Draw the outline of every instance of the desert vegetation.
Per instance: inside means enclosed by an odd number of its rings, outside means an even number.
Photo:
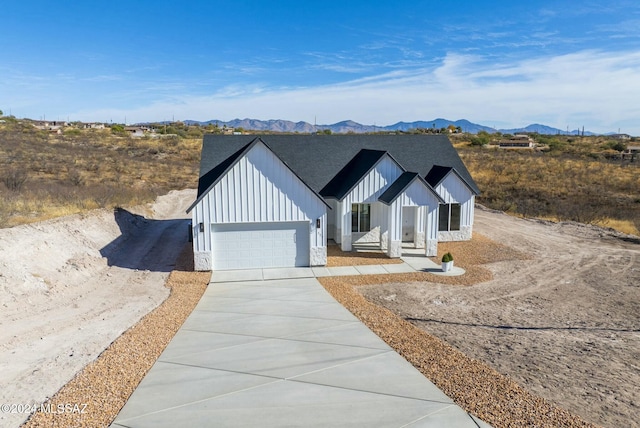
[[[36,129],[30,124],[5,116],[0,126],[0,228],[84,211],[95,208],[146,203],[169,190],[196,187],[202,136],[206,133],[221,133],[225,130],[213,125],[200,127],[179,122],[155,125],[157,138],[133,138],[119,124],[103,130],[68,128],[60,135]],[[478,203],[518,216],[575,221],[611,227],[626,233],[640,234],[640,161],[620,160],[619,155],[627,144],[608,137],[534,136],[541,150],[500,150],[490,145],[509,136],[483,133],[476,135],[452,133],[450,137],[482,191]]]
[[[0,212],[0,228],[84,211],[96,208],[146,203],[173,189],[192,188],[196,186],[201,138],[195,139],[174,136],[163,138],[135,138],[107,129],[103,130],[70,128],[62,134],[53,134],[35,128],[29,124],[5,118],[5,123],[0,124]]]
[[[573,221],[613,228],[625,233],[640,234],[640,161],[621,160],[618,155],[627,146],[623,143],[604,137],[535,136],[543,150],[503,150],[486,145],[475,145],[470,138],[455,138],[457,150],[483,193],[476,201],[488,207],[522,217],[533,217],[559,221]]]

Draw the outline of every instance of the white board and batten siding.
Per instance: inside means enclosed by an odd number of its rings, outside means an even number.
[[[438,194],[447,204],[454,203],[459,203],[461,207],[460,231],[456,232],[439,232],[439,241],[458,241],[471,239],[472,230],[474,215],[475,195],[456,173],[451,171],[434,189]]]
[[[427,218],[418,219],[419,222],[425,226],[425,239],[430,240],[437,239],[437,210],[439,201],[435,195],[423,184],[419,180],[415,180],[390,204],[388,212],[388,217],[384,220],[388,221],[390,232],[389,241],[402,242],[402,219],[403,207],[427,207]]]
[[[378,197],[404,172],[391,157],[385,154],[377,163],[357,184],[343,199],[343,202],[350,203],[370,203],[377,202]]]
[[[289,234],[300,235],[303,222],[306,226],[307,237],[296,236],[291,238],[299,248],[302,242],[306,242],[312,259],[323,252],[326,260],[327,207],[320,198],[314,193],[278,158],[263,143],[258,143],[239,159],[235,164],[200,201],[193,209],[194,241],[194,252],[206,254],[214,251],[219,252],[222,246],[213,244],[217,233],[220,237],[221,242],[230,238],[234,232],[243,232],[235,237],[245,241],[242,245],[249,246],[249,241],[262,235],[259,224],[268,223],[264,228],[266,235],[273,237],[271,245],[277,245]],[[198,226],[202,222],[205,226],[205,232],[200,234]],[[314,264],[313,260],[307,260],[305,265]],[[254,244],[255,251],[259,250],[260,244]],[[269,262],[262,261],[263,267],[267,267]],[[320,228],[315,227],[319,218]],[[248,261],[244,267],[252,266]],[[215,259],[211,265],[215,269]],[[297,265],[301,265],[298,258]]]
[[[341,230],[342,234],[341,241],[348,244],[343,246],[343,250],[347,251],[351,250],[351,242],[378,242],[380,239],[380,227],[373,228],[370,232],[362,233],[351,233],[351,204],[358,203],[365,203],[372,204],[371,209],[371,224],[380,224],[382,213],[377,203],[379,196],[404,172],[390,156],[385,154],[376,164],[357,184],[343,199],[339,205],[336,215],[338,216],[337,224],[342,226]]]

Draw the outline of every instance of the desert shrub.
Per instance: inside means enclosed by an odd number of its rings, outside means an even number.
[[[71,169],[68,173],[68,179],[70,183],[74,186],[82,186],[85,184],[85,180],[79,170],[75,169]]]
[[[117,135],[126,135],[125,127],[123,125],[117,124],[113,124],[115,125],[111,125],[110,130],[111,128],[111,133]]]
[[[606,143],[603,146],[609,149],[614,150],[618,152],[622,152],[626,150],[627,146],[624,142],[620,141],[610,141]]]
[[[8,190],[15,192],[20,192],[22,189],[28,177],[27,170],[20,168],[10,168],[2,175],[2,181]]]
[[[82,131],[80,129],[74,128],[69,128],[64,130],[64,135],[68,137],[77,137],[82,135]]]
[[[490,134],[485,131],[479,131],[478,134],[470,139],[470,144],[473,146],[484,146],[490,143],[491,139],[491,138]]]

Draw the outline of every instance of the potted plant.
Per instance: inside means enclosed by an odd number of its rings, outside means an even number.
[[[445,272],[449,272],[453,267],[453,257],[450,252],[447,252],[442,258],[442,271]]]

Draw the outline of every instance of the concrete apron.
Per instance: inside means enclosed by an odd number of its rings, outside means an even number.
[[[424,256],[422,249],[409,249],[405,247],[402,254],[403,263],[397,264],[366,265],[329,267],[324,266],[312,267],[274,268],[239,270],[213,271],[211,279],[211,283],[246,281],[253,281],[292,278],[307,278],[320,277],[377,274],[410,273],[418,271],[444,276],[456,276],[463,275],[466,271],[462,268],[455,266],[448,272],[443,272],[441,265],[435,263],[430,259]]]
[[[211,283],[197,306],[138,387],[111,426],[116,427],[155,427],[200,426],[230,427],[247,426],[273,427],[292,426],[317,427],[337,426],[408,427],[468,427],[489,426],[464,411],[329,295],[315,278],[290,278],[277,280],[246,280],[229,283]]]

